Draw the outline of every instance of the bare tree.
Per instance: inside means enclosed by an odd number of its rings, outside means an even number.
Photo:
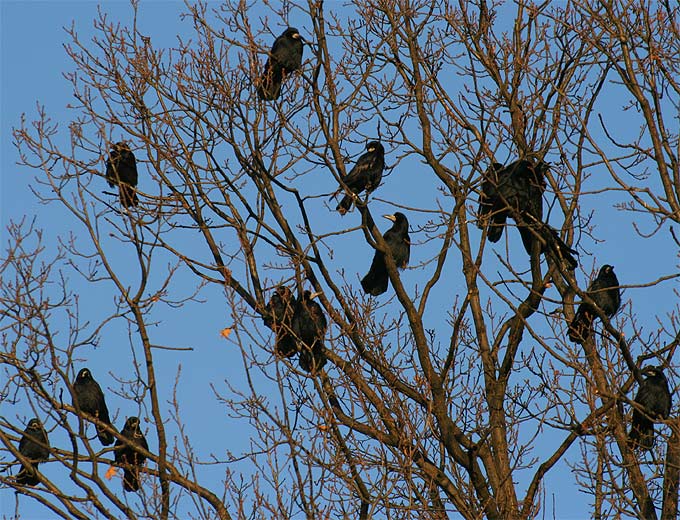
[[[45,246],[43,224],[20,219],[10,225],[1,271],[4,415],[0,421],[5,485],[64,518],[458,518],[518,519],[561,516],[546,480],[561,467],[572,471],[560,477],[590,496],[582,512],[595,518],[677,518],[680,430],[676,404],[668,420],[658,420],[653,451],[636,450],[627,440],[634,395],[646,364],[662,365],[674,395],[678,378],[677,254],[680,244],[671,226],[680,221],[680,142],[678,136],[680,41],[678,8],[667,3],[605,2],[532,3],[357,1],[346,7],[309,0],[306,6],[286,4],[263,19],[241,2],[187,4],[185,19],[191,30],[173,49],[158,48],[135,26],[118,26],[101,14],[96,39],[82,42],[74,29],[67,49],[75,68],[68,76],[78,103],[71,121],[55,124],[44,112],[14,131],[22,163],[35,172],[35,197],[65,210],[74,232],[61,232],[56,247]],[[119,482],[104,475],[114,459],[111,448],[101,449],[88,418],[70,404],[75,374],[112,333],[128,346],[110,354],[108,389],[119,398],[113,423],[121,428],[126,416],[141,415],[150,447],[139,493],[122,493]],[[542,221],[523,224],[536,231],[527,255],[514,228],[527,217],[521,208],[510,208],[502,241],[492,245],[477,210],[485,171],[518,160],[547,164]],[[185,320],[188,329],[204,305],[226,308],[223,334],[242,360],[239,380],[213,381],[187,367],[191,348],[163,335],[163,323]],[[274,320],[270,300],[281,285],[295,295],[314,291],[330,325],[323,340],[326,365],[311,372],[274,348],[278,326],[297,336],[294,322]],[[582,345],[569,342],[566,330],[598,267],[609,262],[639,274],[634,283],[620,276],[624,308],[611,319],[598,307],[595,330]],[[260,101],[256,91],[271,44],[293,21],[306,41],[301,71],[286,75],[278,101]],[[330,194],[350,192],[343,178],[372,139],[385,145],[386,171],[381,185],[344,217],[337,213]],[[222,415],[235,419],[249,438],[236,450],[230,433],[209,436],[210,447],[197,446],[181,395],[186,377],[209,388],[203,428],[217,428]],[[46,425],[52,447],[49,460],[38,466],[39,486],[19,486],[14,477],[23,460],[17,446],[26,422],[35,415]],[[117,141],[125,141],[137,158],[139,206],[120,205],[117,189],[106,189],[104,164]],[[635,258],[603,258],[612,226],[651,248],[663,233],[669,255],[659,273],[632,264]],[[406,213],[410,223],[411,266],[402,272],[389,252],[376,207]],[[368,268],[375,249],[384,253],[391,288],[377,298],[363,294],[358,281]],[[667,295],[650,312],[634,299],[657,289]],[[580,269],[572,270],[560,253],[567,246],[579,252]],[[102,306],[82,306],[90,289],[106,298]]]

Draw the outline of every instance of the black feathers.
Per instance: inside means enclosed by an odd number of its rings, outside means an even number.
[[[593,281],[588,288],[587,295],[604,313],[607,317],[611,317],[618,311],[621,301],[619,282],[611,265],[604,265],[600,270],[597,277]],[[593,322],[596,316],[592,305],[584,301],[579,306],[575,316],[569,327],[569,339],[573,342],[582,344],[589,338]]]
[[[356,164],[343,180],[345,184],[351,191],[353,195],[345,194],[336,208],[336,209],[342,216],[351,209],[354,196],[366,191],[367,195],[377,188],[380,183],[385,165],[384,158],[384,148],[380,142],[376,141],[370,141],[366,147],[366,152],[358,159]]]
[[[508,218],[513,218],[520,233],[525,250],[531,254],[534,241],[538,239],[541,244],[540,253],[549,252],[560,260],[566,261],[570,269],[574,270],[578,263],[574,257],[576,252],[564,243],[555,229],[543,222],[543,210],[542,199],[545,188],[545,174],[549,168],[548,164],[541,161],[535,164],[528,160],[518,160],[505,167],[499,163],[494,163],[484,174],[482,179],[478,218],[478,226],[481,230],[488,226],[487,238],[492,242],[499,242]]]
[[[263,73],[259,79],[257,89],[258,95],[260,99],[267,101],[275,100],[279,97],[282,84],[289,74],[297,70],[301,67],[303,51],[303,41],[297,29],[293,28],[288,28],[276,39],[270,52],[269,57],[265,64]]]
[[[315,373],[323,367],[326,362],[325,349],[323,342],[327,329],[327,320],[322,307],[317,302],[313,301],[320,293],[312,293],[308,290],[304,291],[295,299],[290,288],[283,286],[279,286],[266,307],[264,321],[275,333],[276,337],[275,349],[277,354],[286,357],[291,357],[300,352],[299,363],[300,367],[307,372]]]
[[[313,300],[319,293],[313,294],[309,291],[304,291],[298,298],[292,324],[295,336],[298,341],[298,349],[300,350],[299,365],[303,370],[314,374],[324,366],[326,362],[323,340],[327,329],[327,321],[321,306]]]
[[[110,152],[109,158],[106,163],[106,178],[110,187],[114,187],[118,186],[119,190],[121,205],[126,208],[138,205],[138,199],[135,188],[138,182],[138,175],[135,156],[126,143],[120,142],[114,144]]]
[[[117,438],[114,448],[115,462],[124,469],[123,480],[123,489],[126,491],[139,491],[139,469],[147,458],[133,447],[127,444],[121,440]],[[119,433],[131,444],[142,448],[148,451],[148,445],[145,437],[140,428],[140,423],[138,417],[129,417],[126,421],[123,430]]]
[[[19,453],[29,460],[28,464],[22,464],[22,468],[16,478],[16,484],[23,485],[35,486],[40,482],[36,470],[39,463],[48,459],[49,455],[49,440],[41,422],[38,418],[33,418],[29,422],[19,443]]]
[[[105,401],[104,395],[99,385],[93,378],[88,368],[83,368],[79,372],[73,385],[74,395],[75,399],[73,404],[75,408],[96,418],[104,424],[111,426],[108,410]],[[102,427],[97,426],[97,435],[100,441],[104,445],[109,445],[114,442],[114,438],[113,434],[107,431]]]
[[[397,267],[404,268],[408,265],[410,254],[410,238],[408,232],[408,220],[404,214],[398,212],[393,215],[386,215],[384,217],[394,222],[392,227],[384,233],[383,238],[384,239]],[[376,250],[369,271],[361,281],[362,288],[366,293],[376,296],[381,294],[387,291],[389,278],[385,262],[385,257],[383,252]]]
[[[654,444],[654,422],[659,419],[665,419],[669,417],[672,401],[667,380],[661,367],[648,367],[643,371],[648,375],[640,386],[634,402],[639,406],[634,406],[631,429],[629,435],[629,443],[631,447],[651,450]]]
[[[288,287],[283,286],[279,286],[267,305],[265,312],[264,323],[274,331],[276,337],[275,350],[278,355],[285,357],[291,357],[298,351],[297,342],[293,333],[292,324],[293,316],[295,312],[296,302],[292,292]]]

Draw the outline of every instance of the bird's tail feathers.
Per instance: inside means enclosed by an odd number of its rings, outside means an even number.
[[[107,431],[103,428],[97,427],[97,434],[98,438],[102,445],[107,445],[105,446],[111,445],[114,441],[114,437],[111,432]]]
[[[652,450],[654,443],[654,424],[641,414],[639,414],[635,410],[631,428],[628,439],[629,446],[634,449],[639,448],[646,450]]]
[[[593,314],[581,306],[578,310],[573,320],[569,326],[568,336],[571,341],[576,343],[583,344],[588,339],[594,318]]]
[[[349,195],[345,195],[337,206],[335,211],[337,211],[342,215],[346,214],[351,209],[353,200],[351,196]]]
[[[123,207],[127,208],[132,207],[137,207],[139,200],[135,188],[129,185],[121,183],[119,188],[120,192],[120,200]]]
[[[20,485],[25,485],[34,486],[39,483],[39,479],[37,475],[36,468],[38,466],[30,463],[27,465],[22,464],[22,468],[19,472],[16,477],[16,483]]]
[[[127,467],[124,469],[123,480],[123,487],[125,491],[134,492],[138,491],[140,486],[139,483],[139,470],[135,467]]]

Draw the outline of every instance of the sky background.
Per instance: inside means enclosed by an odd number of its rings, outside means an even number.
[[[46,206],[38,204],[30,190],[33,173],[16,165],[18,158],[10,131],[19,125],[24,112],[30,120],[35,115],[37,103],[43,104],[54,121],[65,123],[71,116],[66,106],[73,101],[71,86],[62,74],[73,68],[62,45],[69,39],[63,28],[74,22],[83,40],[90,38],[98,7],[95,2],[19,2],[0,0],[0,25],[2,76],[0,86],[0,206],[3,256],[7,242],[6,225],[12,220],[36,217],[37,225],[46,229],[45,242],[53,248],[58,234],[72,225],[67,214],[56,204]],[[195,438],[206,436],[206,446],[216,446],[216,439],[226,440],[227,449],[237,452],[246,445],[247,426],[219,414],[207,418],[201,405],[210,394],[208,382],[213,381],[225,388],[224,381],[237,381],[242,375],[241,358],[231,345],[219,337],[219,330],[229,324],[227,311],[208,304],[195,304],[179,310],[169,310],[154,332],[159,341],[195,347],[189,354],[157,355],[158,370],[165,376],[161,382],[169,393],[180,368],[182,393],[178,398],[184,405],[184,418]],[[587,273],[605,263],[614,264],[622,284],[643,284],[672,271],[677,259],[668,232],[662,232],[652,239],[642,240],[632,230],[630,214],[624,214],[613,207],[614,200],[607,196],[583,198],[585,208],[596,210],[601,232],[608,240],[598,245],[593,257],[581,257],[581,266]],[[151,36],[155,47],[173,46],[177,35],[190,30],[189,24],[180,22],[176,14],[183,8],[181,3],[148,1],[142,3],[138,23],[142,32]],[[552,503],[558,518],[580,518],[590,498],[578,492],[565,464],[561,464],[552,470],[546,480],[546,503]],[[88,352],[82,366],[88,365],[102,386],[115,390],[116,384],[108,372],[113,360],[119,359],[120,351],[130,348],[125,329],[113,325],[97,347]],[[624,294],[624,301],[634,297],[634,308],[650,318],[659,308],[668,309],[678,283],[672,282],[654,288],[642,290],[629,289]],[[128,403],[113,394],[108,401],[116,425],[121,428],[126,416],[147,414],[144,406]],[[113,18],[125,23],[130,21],[131,8],[127,2],[107,1],[102,6]],[[97,294],[73,279],[74,288],[81,296],[81,306],[111,306],[111,302],[97,302]],[[15,510],[14,492],[0,488],[0,515],[10,515]],[[352,251],[345,260],[347,271],[356,270],[358,279],[368,266],[364,258]],[[48,518],[40,508],[22,498],[22,510],[27,518]],[[600,109],[614,120],[621,112],[615,96],[610,96]],[[30,419],[30,410],[10,409],[0,403],[2,416]],[[392,212],[390,206],[376,204],[374,215]],[[209,289],[203,296],[224,299],[215,289]],[[220,479],[220,473],[203,468],[208,478]],[[585,287],[586,273],[578,271],[577,276]],[[392,189],[397,190],[399,179],[395,173]],[[122,369],[116,373],[120,378],[131,374]],[[650,222],[642,222],[642,229],[651,230]],[[389,199],[387,187],[379,196]],[[350,152],[356,156],[361,150],[355,146]],[[411,264],[418,260],[418,252],[414,251]],[[388,224],[378,223],[383,230]]]

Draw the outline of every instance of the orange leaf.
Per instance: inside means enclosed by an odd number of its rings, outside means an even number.
[[[232,328],[228,327],[223,329],[222,329],[220,333],[223,338],[227,339],[230,335],[232,331]]]
[[[117,470],[114,466],[110,466],[105,475],[105,477],[107,480],[111,480],[115,475],[117,471]]]

